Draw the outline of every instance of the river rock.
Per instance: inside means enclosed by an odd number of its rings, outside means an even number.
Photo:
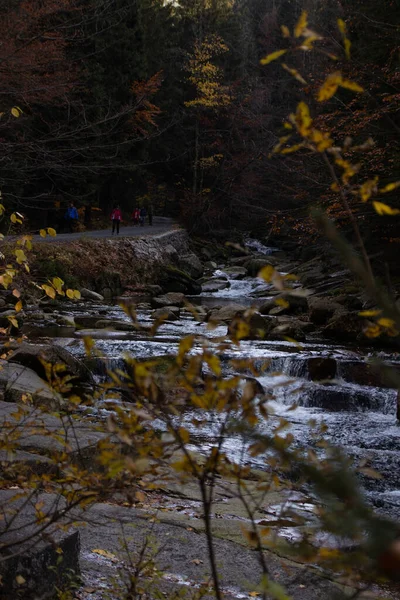
[[[276,326],[271,330],[269,335],[269,339],[275,340],[279,340],[285,338],[290,338],[299,342],[306,341],[306,336],[303,328],[299,327],[296,322],[287,322]]]
[[[308,302],[306,297],[304,296],[288,294],[280,294],[274,298],[267,300],[260,306],[259,311],[262,315],[273,314],[277,314],[281,315],[288,314],[300,314],[308,311]],[[280,300],[288,304],[287,306],[278,304]]]
[[[201,293],[202,289],[200,284],[187,273],[181,270],[171,266],[166,266],[160,278],[160,283],[163,289],[167,292],[177,292],[192,295],[197,295]]]
[[[126,321],[111,319],[101,319],[96,321],[95,326],[96,329],[110,329],[118,331],[135,331],[136,329],[133,323],[126,322]]]
[[[168,306],[182,307],[184,304],[185,296],[183,293],[175,292],[169,292],[161,296],[156,297],[151,299],[151,304],[153,308],[159,308],[163,307]]]
[[[63,364],[66,369],[64,374],[69,374],[74,378],[72,382],[73,387],[78,387],[83,384],[91,387],[95,384],[91,373],[81,361],[76,358],[65,349],[57,345],[35,344],[26,344],[24,343],[9,356],[9,361],[15,363],[25,366],[34,371],[41,378],[46,379],[46,369],[42,362],[51,364],[52,366]]]
[[[216,262],[212,261],[207,261],[204,266],[205,266],[206,269],[213,270],[217,269],[218,266]]]
[[[200,260],[194,253],[190,253],[179,257],[179,266],[194,279],[198,279],[203,275],[204,269],[202,264]]]
[[[249,276],[256,277],[263,267],[270,266],[271,266],[270,262],[266,259],[262,258],[253,258],[246,262],[245,265],[246,269]]]
[[[220,279],[214,279],[206,281],[202,285],[202,293],[206,292],[211,293],[219,291],[230,287],[230,284],[228,280]]]
[[[38,376],[36,372],[23,365],[11,362],[2,361],[0,373],[0,386],[3,392],[4,401],[13,403],[15,402],[19,403],[23,397],[30,396],[35,406],[45,406],[52,409],[59,409],[62,401],[59,395],[50,387],[48,383]]]
[[[308,297],[309,313],[309,317],[312,322],[317,325],[326,325],[333,316],[337,311],[343,311],[343,306],[333,300],[326,298],[312,297]]]
[[[244,312],[242,316],[236,316],[228,326],[228,335],[232,337],[236,337],[241,328],[243,323],[247,326],[248,330],[246,334],[240,333],[240,339],[245,340],[259,340],[268,338],[273,326],[273,320],[263,316],[260,313],[251,311]]]
[[[244,279],[247,274],[247,270],[243,267],[239,266],[234,266],[232,267],[228,267],[224,268],[224,272],[228,275],[230,279],[235,280],[239,280]]]
[[[311,380],[316,381],[320,381],[334,379],[336,375],[337,369],[337,364],[335,358],[325,357],[312,357],[307,360],[307,367],[309,376]]]
[[[96,315],[78,315],[74,316],[74,322],[77,327],[86,329],[95,328],[96,324],[99,320],[99,316],[98,314]]]
[[[356,341],[362,333],[365,322],[358,314],[358,312],[347,312],[343,310],[335,313],[327,325],[323,330],[324,335],[343,341]]]
[[[67,520],[59,518],[51,525],[51,518],[63,503],[63,499],[53,494],[34,495],[29,502],[20,491],[10,490],[0,490],[0,499],[2,510],[6,516],[0,524],[0,535],[2,544],[5,549],[0,553],[0,575],[3,591],[0,596],[6,600],[17,599],[32,600],[53,598],[57,596],[56,589],[64,589],[77,584],[80,573],[79,559],[80,551],[80,541],[79,532],[60,527]],[[45,529],[45,534],[41,533],[43,523],[38,522],[35,506],[41,506],[41,510],[48,516],[49,526]],[[14,544],[7,551],[6,547],[8,543]]]
[[[100,294],[86,288],[81,288],[80,293],[83,298],[95,301],[104,301],[104,297]]]
[[[242,305],[232,303],[217,309],[212,310],[208,317],[208,322],[221,323],[228,323],[234,319],[237,315],[241,315],[246,311],[246,307]]]
[[[174,321],[179,320],[180,315],[180,311],[179,307],[173,306],[167,306],[165,307],[159,308],[153,311],[152,315],[153,319],[158,320],[163,320]]]

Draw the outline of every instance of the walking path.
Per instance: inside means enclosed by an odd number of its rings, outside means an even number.
[[[154,217],[152,226],[147,225],[141,226],[121,226],[118,237],[138,237],[149,234],[154,235],[158,235],[174,228],[175,223],[173,219],[166,217]],[[38,235],[33,236],[33,240],[36,242],[41,241],[53,241],[57,242],[64,241],[70,241],[84,239],[95,239],[112,238],[111,225],[109,229],[59,234],[55,237],[47,236],[43,238]]]

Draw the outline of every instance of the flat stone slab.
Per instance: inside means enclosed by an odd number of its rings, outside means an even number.
[[[11,362],[1,361],[0,366],[0,387],[4,387],[4,399],[11,402],[18,402],[23,396],[28,395],[32,397],[33,401],[37,401],[47,405],[57,404],[58,396],[50,387],[47,382],[42,379],[32,370],[20,364]]]
[[[73,460],[87,462],[96,455],[98,443],[112,439],[109,433],[97,430],[95,425],[82,415],[60,417],[45,413],[32,407],[1,401],[0,406],[0,435],[9,433],[12,447],[19,451],[30,452],[52,458],[56,452],[65,452],[70,455]]]
[[[70,585],[72,579],[79,580],[80,572],[79,562],[80,546],[79,531],[63,531],[59,525],[67,523],[64,519],[43,529],[43,522],[38,522],[36,515],[39,501],[43,513],[50,517],[63,506],[59,496],[53,495],[27,493],[26,497],[20,497],[20,490],[0,490],[1,519],[0,524],[0,574],[1,578],[0,597],[4,600],[13,600],[17,597],[26,600],[43,600],[56,597],[56,588]]]

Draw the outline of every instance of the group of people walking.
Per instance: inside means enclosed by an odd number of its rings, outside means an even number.
[[[149,221],[149,225],[152,226],[153,224],[153,212],[150,206],[148,211],[145,207],[138,207],[134,209],[131,217],[134,225],[137,226],[144,226],[147,216]],[[112,236],[115,232],[118,236],[119,232],[120,224],[122,220],[122,215],[121,210],[119,205],[116,205],[113,210],[111,214],[112,228]]]

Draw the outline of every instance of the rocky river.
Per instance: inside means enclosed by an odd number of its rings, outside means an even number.
[[[254,307],[273,323],[270,335],[265,339],[249,339],[236,346],[227,347],[219,356],[225,376],[235,375],[231,359],[251,359],[256,366],[264,366],[262,374],[256,377],[260,393],[267,394],[271,418],[258,424],[260,433],[270,433],[280,419],[286,419],[296,447],[313,449],[323,454],[316,431],[325,423],[324,439],[345,450],[355,466],[361,465],[382,474],[380,478],[359,475],[364,493],[377,512],[397,520],[400,516],[400,428],[397,423],[397,390],[390,388],[375,363],[389,364],[396,370],[400,368],[400,358],[397,352],[361,343],[352,331],[338,341],[321,328],[320,323],[335,323],[335,311],[340,303],[339,293],[328,302],[324,293],[313,295],[314,302],[299,295],[297,308],[292,311],[275,303],[277,293],[273,286],[256,277],[257,268],[269,260],[282,274],[297,267],[282,253],[255,240],[247,240],[247,250],[253,263],[249,265],[249,257],[234,256],[230,259],[214,258],[205,262],[201,294],[190,296],[172,292],[167,299],[161,293],[152,296],[132,294],[121,299],[106,302],[93,295],[92,299],[72,304],[65,303],[49,307],[46,312],[27,311],[24,331],[33,344],[51,344],[63,348],[87,365],[98,385],[109,380],[109,370],[124,369],[125,353],[142,360],[175,355],[182,337],[193,335],[213,340],[225,336],[233,315],[247,307]],[[192,425],[195,411],[187,410],[182,422],[191,432],[192,449],[201,453],[213,446],[220,430],[219,415],[210,413],[200,431]],[[262,457],[253,458],[247,451],[249,443],[245,436],[236,433],[226,436],[223,449],[232,459],[257,469],[264,466]],[[154,335],[145,335],[131,327],[129,318],[119,302],[134,304],[139,324],[150,328],[158,311],[166,311],[167,318]],[[172,510],[177,508],[190,519],[199,516],[199,499],[190,496],[174,504],[168,496],[155,505],[155,509]],[[100,399],[90,410],[91,418],[106,419],[118,398],[117,392],[114,398]],[[290,499],[301,513],[313,512],[312,500],[303,489]],[[83,339],[89,336],[94,339],[102,357],[86,358]],[[292,523],[278,532],[286,541],[293,542],[301,536]],[[339,272],[331,280],[331,286],[340,287],[343,273]],[[349,314],[339,312],[339,331]],[[196,306],[197,317],[189,310],[187,302]],[[361,308],[354,297],[353,316]],[[325,278],[319,285],[323,293],[326,289]],[[270,508],[269,517],[277,510],[278,505]],[[162,423],[153,423],[154,427],[162,429]],[[295,598],[303,597],[298,589]],[[315,318],[310,319],[310,306]],[[214,320],[218,325],[209,327]]]

